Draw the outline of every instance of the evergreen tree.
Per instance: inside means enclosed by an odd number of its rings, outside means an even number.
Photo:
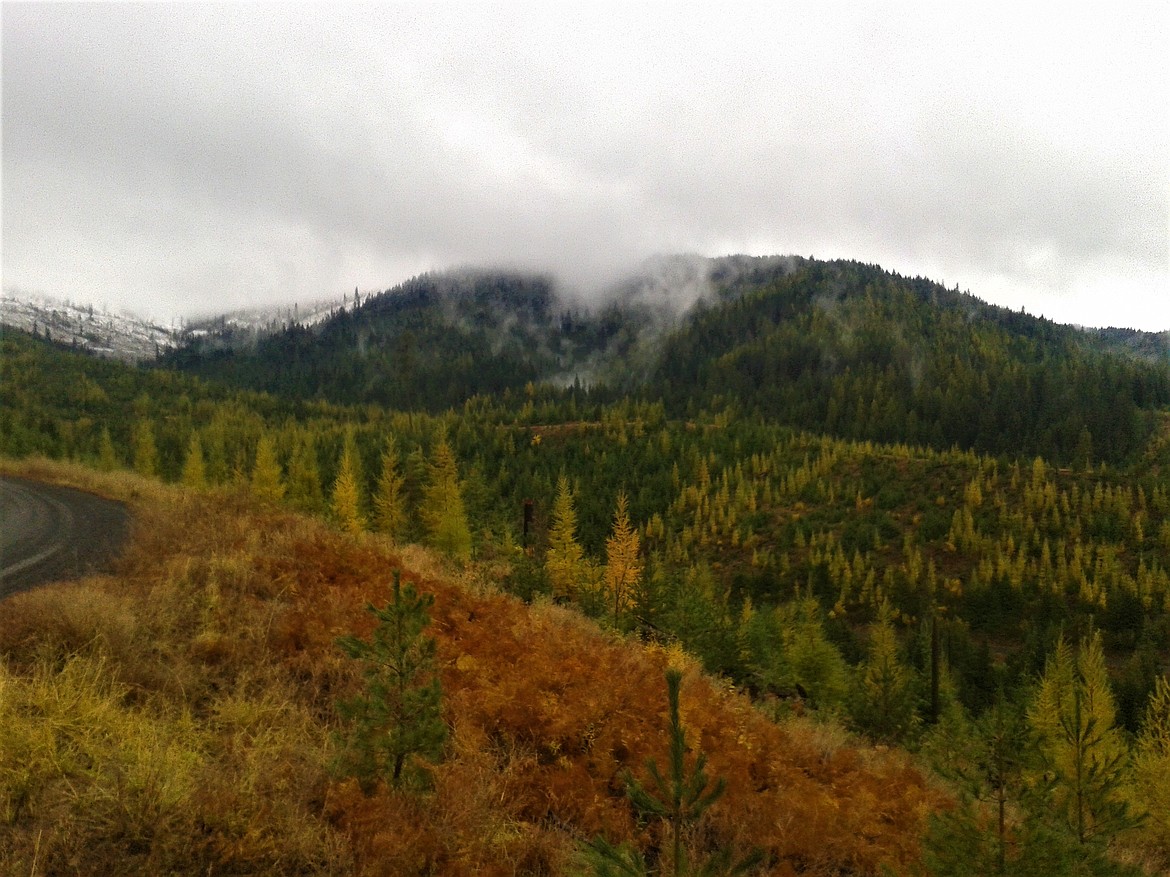
[[[552,522],[549,534],[549,545],[546,555],[545,568],[555,596],[574,598],[585,579],[586,564],[583,550],[577,541],[576,530],[576,512],[567,477],[563,473],[559,478],[552,514]]]
[[[419,594],[411,584],[401,585],[399,570],[394,570],[391,600],[382,610],[367,604],[367,610],[379,621],[369,642],[349,634],[339,639],[337,644],[348,656],[363,662],[364,693],[338,704],[339,715],[350,727],[340,759],[341,770],[357,777],[367,791],[371,791],[378,780],[387,781],[394,789],[421,780],[424,774],[418,763],[422,758],[433,761],[441,757],[448,730],[441,716],[442,692],[435,661],[436,641],[423,633],[430,622],[431,594]]]
[[[997,702],[972,726],[960,710],[947,711],[932,732],[924,750],[939,772],[956,783],[960,798],[955,810],[935,814],[926,837],[926,858],[932,873],[940,875],[972,875],[1001,874],[1018,873],[1017,862],[1027,854],[1016,841],[1016,852],[1009,855],[1012,833],[1011,814],[1020,808],[1026,795],[1025,776],[1029,751],[1028,729],[1021,711],[1008,702],[1001,691]],[[990,816],[981,809],[983,803],[993,807]]]
[[[192,430],[181,475],[181,481],[184,486],[194,489],[201,489],[207,487],[206,470],[200,437],[197,430]]]
[[[1053,803],[1071,832],[1082,846],[1092,839],[1100,839],[1135,824],[1121,795],[1127,752],[1123,736],[1116,726],[1116,711],[1107,676],[1100,634],[1094,631],[1074,654],[1063,636],[1058,640],[1027,713],[1047,768],[1054,778]]]
[[[650,778],[649,788],[627,771],[625,778],[627,796],[641,817],[659,821],[669,855],[665,862],[649,862],[638,852],[622,847],[616,847],[599,837],[587,844],[584,850],[585,859],[597,875],[619,874],[636,875],[653,873],[674,875],[709,874],[743,874],[760,863],[763,856],[756,852],[734,863],[729,849],[718,851],[702,864],[691,862],[684,844],[686,829],[695,824],[724,793],[726,785],[722,778],[711,781],[706,772],[706,756],[700,750],[689,769],[686,763],[686,739],[680,716],[680,693],[682,673],[673,667],[665,671],[668,692],[670,749],[668,775],[664,776],[653,758],[646,765]]]
[[[263,502],[278,503],[284,498],[285,486],[280,465],[272,441],[266,431],[258,440],[251,480],[251,489],[254,495]]]
[[[141,418],[136,424],[134,434],[134,470],[143,477],[154,478],[158,476],[159,466],[159,458],[155,439],[153,422],[148,418]]]
[[[344,531],[356,534],[365,530],[365,520],[362,509],[360,465],[351,431],[346,436],[332,492],[332,512],[334,518]]]
[[[373,501],[375,512],[374,519],[377,530],[395,539],[402,537],[406,521],[404,502],[404,490],[405,480],[399,470],[399,457],[394,436],[388,434],[381,460],[381,470]]]
[[[612,533],[606,543],[607,560],[604,581],[613,609],[613,624],[618,626],[619,612],[630,608],[634,591],[642,577],[643,565],[639,556],[639,535],[630,525],[628,510],[628,499],[624,491],[618,494]]]
[[[775,611],[781,642],[791,674],[790,686],[804,691],[811,704],[820,708],[842,707],[845,703],[848,695],[848,667],[839,651],[828,639],[825,633],[820,606],[814,598],[807,596],[778,607]]]
[[[429,479],[425,489],[421,515],[427,526],[430,545],[456,560],[467,561],[470,557],[472,541],[459,481],[456,459],[445,437],[441,437],[434,450],[428,474]]]

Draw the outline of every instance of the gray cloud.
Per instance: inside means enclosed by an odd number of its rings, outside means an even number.
[[[6,5],[3,15],[3,184],[4,284],[168,316],[269,301],[312,300],[353,288],[385,288],[421,270],[466,264],[510,264],[550,270],[586,291],[654,253],[743,251],[857,258],[970,288],[975,294],[1066,320],[1170,328],[1167,231],[1168,75],[1163,55],[1170,13],[1150,4],[1118,13],[1105,5],[1052,20],[1030,10],[942,12],[929,7],[737,6],[706,10],[683,6],[575,7],[513,6]]]

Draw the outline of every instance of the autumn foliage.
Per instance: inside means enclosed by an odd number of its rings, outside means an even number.
[[[797,718],[778,726],[679,652],[644,646],[601,630],[573,610],[546,604],[530,606],[494,590],[490,569],[455,574],[418,548],[398,555],[382,537],[345,535],[323,523],[258,505],[244,493],[192,493],[152,487],[134,502],[138,527],[118,574],[39,590],[6,600],[0,622],[0,713],[7,729],[0,743],[0,871],[79,873],[246,873],[476,874],[565,873],[581,841],[602,834],[614,843],[647,843],[625,794],[625,771],[640,776],[648,759],[664,760],[670,743],[662,674],[669,663],[684,671],[680,707],[689,745],[707,753],[709,775],[725,779],[728,789],[689,842],[698,846],[764,849],[770,873],[877,874],[884,863],[901,873],[917,861],[924,818],[940,801],[902,754],[861,747],[833,728]],[[372,794],[331,770],[337,702],[358,692],[362,672],[335,644],[342,634],[369,637],[374,621],[364,606],[386,599],[393,569],[402,567],[405,582],[434,597],[428,634],[435,637],[449,738],[445,759],[431,767],[430,791],[404,794],[378,784]],[[89,709],[90,725],[78,728],[61,712],[46,731],[45,704],[70,701]],[[22,717],[40,708],[37,724]]]

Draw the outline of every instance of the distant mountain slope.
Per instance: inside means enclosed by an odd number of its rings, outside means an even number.
[[[316,326],[291,325],[270,335],[204,334],[164,357],[164,364],[234,385],[296,397],[434,411],[460,406],[472,396],[518,392],[528,384],[587,385],[599,400],[630,392],[664,401],[675,417],[730,402],[781,423],[852,438],[971,448],[993,453],[1042,454],[1062,463],[1131,458],[1151,432],[1155,410],[1170,403],[1170,359],[1160,356],[1161,336],[1112,330],[1088,331],[1001,308],[921,278],[907,278],[856,262],[734,256],[715,260],[687,257],[656,260],[591,307],[562,296],[547,276],[468,271],[424,275],[336,312]]]
[[[42,297],[22,296],[6,293],[0,300],[0,325],[21,330],[99,356],[133,362],[151,359],[179,344],[178,333],[132,315],[107,313],[88,306]]]
[[[593,379],[599,371],[629,354],[650,319],[649,309],[641,307],[642,320],[634,320],[631,308],[610,307],[594,313],[559,301],[548,278],[532,275],[464,272],[420,276],[394,289],[367,297],[359,307],[339,311],[316,327],[296,325],[245,345],[224,345],[217,339],[189,337],[185,346],[164,359],[166,365],[249,388],[339,402],[376,403],[394,407],[441,410],[462,404],[468,397],[524,388],[528,382],[572,382]]]
[[[701,308],[685,326],[666,341],[646,393],[666,400],[669,410],[684,412],[698,400],[725,400],[798,427],[854,438],[973,448],[992,453],[1043,454],[1059,461],[1118,460],[1136,454],[1152,431],[1155,409],[1170,404],[1170,366],[1111,352],[1102,336],[994,306],[920,278],[908,279],[859,262],[814,263],[719,307]]]

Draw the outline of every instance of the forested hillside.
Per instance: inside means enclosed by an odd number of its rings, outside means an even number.
[[[921,279],[907,280],[869,265],[820,262],[721,306],[700,310],[684,329],[666,341],[649,397],[665,399],[669,409],[681,412],[705,400],[724,398],[776,421],[844,437],[972,449],[997,454],[1042,454],[1056,462],[1120,461],[1137,453],[1153,430],[1155,410],[1170,403],[1170,364],[1113,356],[1100,351],[1085,332],[995,307]]]
[[[569,384],[598,370],[603,353],[619,357],[635,342],[640,326],[638,315],[615,307],[596,315],[578,310],[559,310],[548,278],[498,274],[424,276],[340,311],[318,328],[294,326],[244,347],[203,338],[163,359],[162,364],[244,387],[304,398],[316,398],[343,403],[375,403],[392,407],[438,412],[463,403],[467,398],[523,388],[527,382],[552,380]]]
[[[638,284],[614,290],[608,304],[588,308],[563,302],[548,278],[486,273],[423,276],[343,310],[317,328],[291,328],[247,346],[218,345],[204,338],[163,359],[163,364],[244,387],[288,396],[439,412],[479,396],[519,391],[529,382],[587,386],[596,400],[615,401],[627,392],[651,402],[662,400],[672,418],[735,401],[738,410],[791,426],[841,437],[1014,455],[1041,455],[1059,464],[1131,460],[1152,433],[1156,410],[1170,403],[1170,360],[1156,336],[1116,332],[1088,332],[993,306],[921,278],[908,279],[861,263],[727,259],[711,261],[701,294],[669,306],[669,293],[640,297]]]
[[[388,855],[393,836],[363,834],[377,820],[419,816],[431,834],[414,838],[453,869],[466,826],[441,806],[444,785],[487,758],[510,766],[493,782],[527,790],[508,809],[512,838],[533,856],[505,873],[566,869],[573,849],[659,872],[678,866],[652,822],[626,822],[629,793],[620,766],[637,767],[650,750],[628,746],[630,731],[585,719],[570,734],[551,713],[502,704],[500,715],[468,717],[486,656],[467,638],[479,622],[501,650],[528,622],[513,614],[524,602],[595,623],[631,647],[683,652],[718,682],[751,696],[756,732],[705,729],[689,746],[711,750],[713,771],[731,778],[725,802],[748,808],[736,835],[719,810],[694,817],[689,837],[695,856],[761,848],[763,873],[1148,873],[1170,866],[1170,372],[1164,363],[1111,352],[1101,339],[866,265],[804,261],[724,264],[725,272],[686,314],[670,314],[651,299],[590,313],[565,308],[544,280],[478,275],[426,279],[369,299],[315,329],[289,329],[252,349],[188,350],[171,361],[202,376],[97,361],[17,332],[0,338],[0,454],[59,458],[179,485],[197,502],[266,508],[273,530],[305,533],[281,515],[296,512],[380,545],[427,545],[450,571],[427,582],[434,595],[452,774],[438,773],[439,799],[367,782],[349,788],[339,821],[367,856]],[[897,780],[919,822],[904,813],[864,830],[874,847],[821,860],[774,824],[830,818],[793,809],[797,775],[821,776],[812,761],[769,775],[747,753],[799,714],[829,734],[912,752],[918,770],[933,776],[939,796],[923,791],[916,773]],[[344,612],[329,603],[336,576],[349,580],[344,542],[313,536],[330,563],[264,548],[265,581],[302,587],[316,609],[298,612],[297,648],[324,654],[335,637],[371,624],[353,611],[367,592],[346,590]],[[525,664],[524,647],[545,655],[540,694],[546,706],[580,697],[590,712],[610,685],[564,651],[517,645],[502,661]],[[465,605],[450,576],[519,601]],[[842,815],[871,793],[840,784],[825,806]],[[545,793],[535,793],[511,771],[531,757]],[[580,744],[576,733],[612,735],[607,756]],[[641,670],[633,702],[651,699],[651,676]],[[311,704],[329,722],[343,721],[329,701]],[[698,707],[683,705],[683,724],[698,722]]]

